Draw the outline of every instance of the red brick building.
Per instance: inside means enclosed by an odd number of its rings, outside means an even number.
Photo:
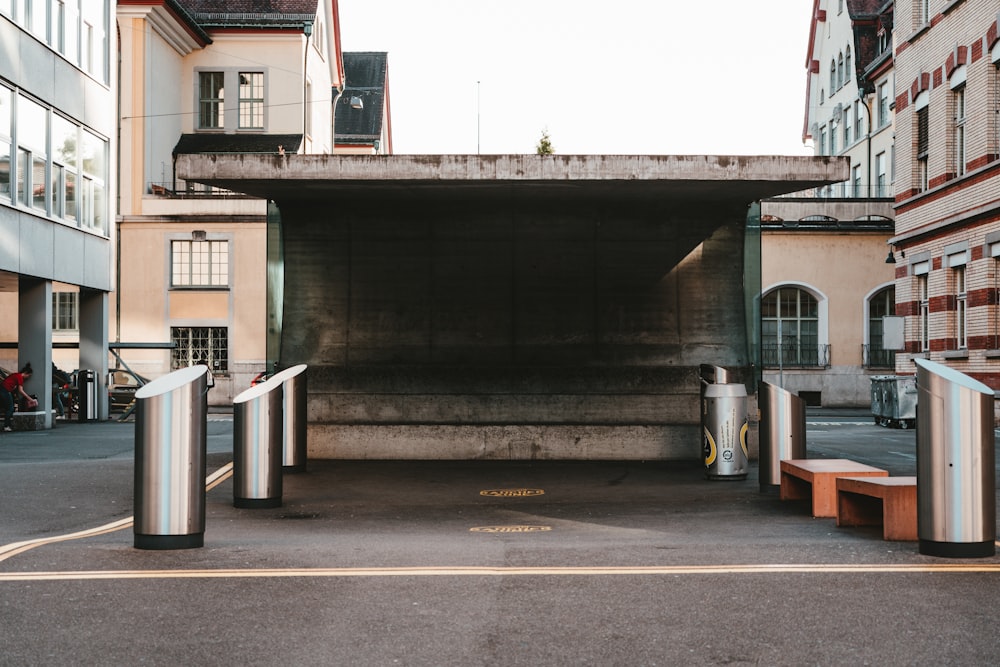
[[[895,2],[896,231],[891,241],[895,253],[897,314],[905,317],[905,352],[897,355],[897,373],[914,373],[914,358],[927,358],[946,364],[1000,389],[1000,266],[1000,52],[997,23],[1000,0],[904,0]]]

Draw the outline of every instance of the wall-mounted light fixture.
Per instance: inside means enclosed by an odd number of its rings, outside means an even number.
[[[193,230],[191,233],[192,241],[205,241],[207,237],[206,231],[202,230]]]
[[[363,99],[359,96],[354,95],[350,99],[350,104],[351,108],[359,110],[364,108]]]

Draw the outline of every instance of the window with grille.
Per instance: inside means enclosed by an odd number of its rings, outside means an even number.
[[[203,363],[207,364],[213,375],[228,375],[228,329],[224,327],[171,327],[171,339],[175,346],[171,353],[171,369],[175,370]]]
[[[868,302],[869,332],[869,341],[868,366],[873,367],[885,367],[890,368],[894,366],[896,352],[885,349],[884,334],[884,325],[883,318],[895,314],[895,287],[888,287],[875,294]]]
[[[264,76],[262,72],[239,72],[239,129],[264,129]]]
[[[229,283],[229,256],[228,241],[205,241],[173,240],[171,244],[172,287],[227,287]]]
[[[809,293],[794,287],[783,287],[772,290],[761,299],[762,341],[763,364],[770,367],[787,366],[818,366],[826,363],[825,355],[820,356],[818,300]]]

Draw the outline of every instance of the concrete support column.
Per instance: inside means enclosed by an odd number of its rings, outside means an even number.
[[[107,292],[81,288],[79,298],[79,368],[95,370],[97,382],[97,397],[107,397],[109,300]],[[97,401],[97,414],[100,421],[108,418],[108,401],[103,398]]]
[[[52,281],[29,278],[21,276],[19,280],[18,341],[18,371],[27,363],[31,363],[34,373],[32,377],[25,385],[25,392],[37,395],[39,402],[39,410],[44,412],[44,428],[52,428],[52,380],[51,376],[52,354]]]

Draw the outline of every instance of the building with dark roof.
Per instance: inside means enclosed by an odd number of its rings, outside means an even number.
[[[391,117],[389,99],[388,54],[384,52],[348,52],[343,54],[346,82],[343,92],[337,101],[334,116],[335,152],[349,154],[392,154]]]

